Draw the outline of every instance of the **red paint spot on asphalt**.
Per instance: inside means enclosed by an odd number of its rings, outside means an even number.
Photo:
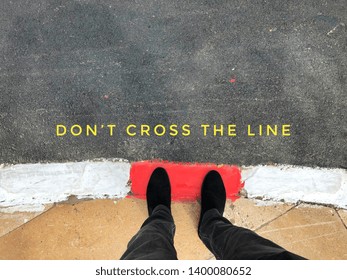
[[[234,200],[238,199],[238,193],[244,184],[241,180],[241,173],[239,167],[231,165],[222,165],[218,166],[214,164],[190,163],[179,163],[163,161],[148,161],[136,162],[132,164],[130,173],[131,187],[132,193],[135,197],[145,199],[147,186],[150,177],[155,168],[160,167],[165,168],[169,176],[171,185],[171,192],[172,200],[177,201],[191,201],[200,198],[200,192],[202,183],[205,176],[210,170],[215,170],[219,172],[222,177],[226,190],[227,198]]]

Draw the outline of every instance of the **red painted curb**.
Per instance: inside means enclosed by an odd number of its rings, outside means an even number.
[[[146,189],[150,177],[155,168],[160,167],[165,168],[169,176],[171,187],[171,192],[172,200],[177,201],[191,201],[200,198],[200,192],[202,183],[205,176],[209,171],[214,170],[219,172],[223,180],[226,190],[227,198],[235,200],[239,197],[237,195],[244,184],[241,180],[241,173],[239,167],[230,165],[223,165],[195,163],[179,163],[163,161],[143,161],[132,163],[130,172],[131,190],[134,197],[145,199],[146,197]]]

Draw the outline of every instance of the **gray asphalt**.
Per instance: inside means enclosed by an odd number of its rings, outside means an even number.
[[[347,6],[345,0],[328,1],[316,0],[292,1],[275,0],[263,1],[246,0],[226,1],[171,1],[167,0],[107,1],[18,0],[1,2],[0,15],[0,163],[14,163],[64,161],[76,161],[98,158],[125,158],[132,161],[157,158],[166,160],[208,162],[245,165],[275,163],[346,168],[347,126],[346,112],[347,40]],[[130,136],[124,132],[128,124],[147,124],[152,128],[157,124],[190,125],[190,135],[164,136]],[[260,124],[291,124],[291,136],[247,136],[247,124],[254,128]],[[97,136],[73,136],[69,133],[59,138],[56,134],[57,123],[69,127],[77,123],[82,126],[98,124],[99,128]],[[205,138],[202,133],[201,124],[236,124],[237,136],[214,136],[210,130]],[[100,126],[108,124],[117,124],[113,137],[108,134],[108,130]]]

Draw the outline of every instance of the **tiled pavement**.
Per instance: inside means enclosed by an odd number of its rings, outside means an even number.
[[[12,214],[0,213],[0,259],[119,259],[126,247],[129,240],[137,231],[147,216],[146,201],[134,198],[128,198],[117,201],[107,200],[75,201],[47,207],[43,213],[16,213]],[[255,201],[242,198],[233,203],[228,200],[225,211],[225,216],[235,224],[255,230],[259,234],[275,242],[289,250],[310,259],[347,259],[347,211],[323,206],[306,205],[276,204],[258,206]],[[198,237],[196,230],[199,216],[200,207],[197,202],[185,203],[173,202],[172,211],[176,224],[175,245],[179,259],[210,259],[214,256],[207,250]]]

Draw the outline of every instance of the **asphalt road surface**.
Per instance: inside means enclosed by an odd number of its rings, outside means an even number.
[[[2,1],[0,12],[0,163],[13,163],[67,161],[117,157],[132,160],[159,159],[188,162],[208,162],[246,165],[275,163],[343,168],[347,166],[346,150],[347,128],[346,110],[347,44],[347,8],[345,0],[328,1],[316,0],[292,1],[275,0],[195,1],[143,0],[134,1],[96,0],[81,1],[43,0]],[[205,132],[202,124],[210,125]]]

